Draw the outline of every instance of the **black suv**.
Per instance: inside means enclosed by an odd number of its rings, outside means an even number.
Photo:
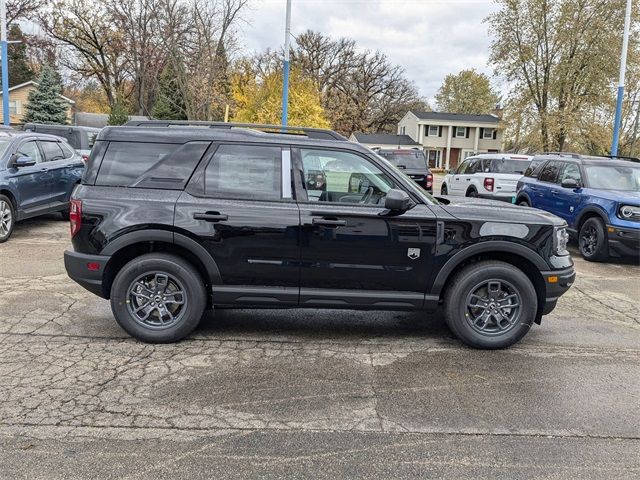
[[[131,335],[146,342],[172,342],[184,338],[196,328],[206,308],[317,308],[432,311],[443,303],[449,327],[465,344],[482,348],[502,348],[521,340],[533,323],[554,309],[557,300],[571,285],[575,276],[572,261],[566,249],[566,223],[557,217],[541,211],[476,199],[437,200],[415,185],[411,179],[366,148],[348,141],[318,139],[298,134],[268,133],[246,128],[126,127],[105,127],[97,138],[81,184],[74,190],[70,214],[73,251],[65,251],[65,266],[70,277],[93,293],[110,300],[115,319]],[[323,181],[309,182],[311,173],[322,175]]]
[[[404,173],[428,192],[433,194],[433,175],[428,166],[426,158],[422,150],[415,149],[378,149],[374,151],[398,168],[402,169]]]

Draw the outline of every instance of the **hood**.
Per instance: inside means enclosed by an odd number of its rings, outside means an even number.
[[[630,201],[636,204],[640,204],[640,191],[609,190],[584,188],[583,193],[590,195],[594,197],[601,198],[622,203],[626,201]]]
[[[566,221],[550,213],[542,210],[515,205],[501,201],[490,200],[486,199],[456,196],[437,196],[436,198],[442,201],[441,208],[451,215],[461,220],[474,219],[480,219],[493,222],[513,222],[525,224],[539,224],[559,226],[566,225]]]

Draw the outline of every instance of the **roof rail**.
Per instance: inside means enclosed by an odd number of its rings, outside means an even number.
[[[621,160],[631,161],[636,163],[640,163],[640,159],[636,157],[626,156],[622,156],[616,155],[618,156],[608,155],[604,155],[604,157],[612,159]]]
[[[578,159],[582,158],[582,155],[576,153],[568,152],[544,152],[537,155],[555,155],[569,157],[573,158]]]
[[[241,128],[257,130],[265,133],[276,134],[284,134],[305,136],[309,138],[348,141],[348,139],[340,134],[329,129],[324,129],[305,127],[262,124],[240,123],[205,121],[173,120],[131,120],[124,124],[127,126],[152,127],[202,127],[226,129]]]

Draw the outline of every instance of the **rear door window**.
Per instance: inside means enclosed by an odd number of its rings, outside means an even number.
[[[65,158],[65,154],[57,142],[53,141],[46,141],[40,140],[40,144],[44,153],[45,161],[55,161],[60,160]]]
[[[278,200],[282,198],[282,149],[278,146],[246,145],[220,145],[205,171],[205,195],[223,198]]]
[[[505,158],[493,158],[490,163],[490,169],[491,173],[504,174],[518,174],[523,175],[525,172],[529,164],[529,160],[521,160]]]
[[[559,171],[562,165],[562,162],[556,161],[548,161],[542,168],[538,177],[539,180],[543,182],[556,183],[558,176]]]

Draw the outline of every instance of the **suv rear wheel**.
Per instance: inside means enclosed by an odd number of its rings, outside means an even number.
[[[10,199],[4,195],[0,195],[0,243],[7,241],[12,234],[15,222],[15,212],[12,203]]]
[[[469,197],[474,198],[478,197],[478,192],[473,188],[469,188],[466,193],[466,197]]]
[[[445,304],[446,322],[453,333],[464,343],[475,348],[492,349],[506,348],[519,341],[529,330],[535,318],[537,310],[537,296],[533,284],[522,271],[510,264],[499,261],[483,261],[466,267],[456,274],[445,296]]]
[[[590,261],[603,261],[607,259],[608,255],[608,250],[607,241],[604,223],[599,217],[593,217],[586,220],[581,227],[578,238],[578,243],[580,252],[585,260]]]
[[[443,184],[441,187],[441,195],[446,195],[448,194],[448,190],[446,184]]]
[[[137,339],[151,343],[166,343],[178,341],[189,335],[198,325],[203,315],[206,304],[206,290],[200,275],[191,264],[176,256],[158,253],[152,253],[135,258],[124,266],[116,276],[111,289],[111,307],[116,320],[125,331]]]

